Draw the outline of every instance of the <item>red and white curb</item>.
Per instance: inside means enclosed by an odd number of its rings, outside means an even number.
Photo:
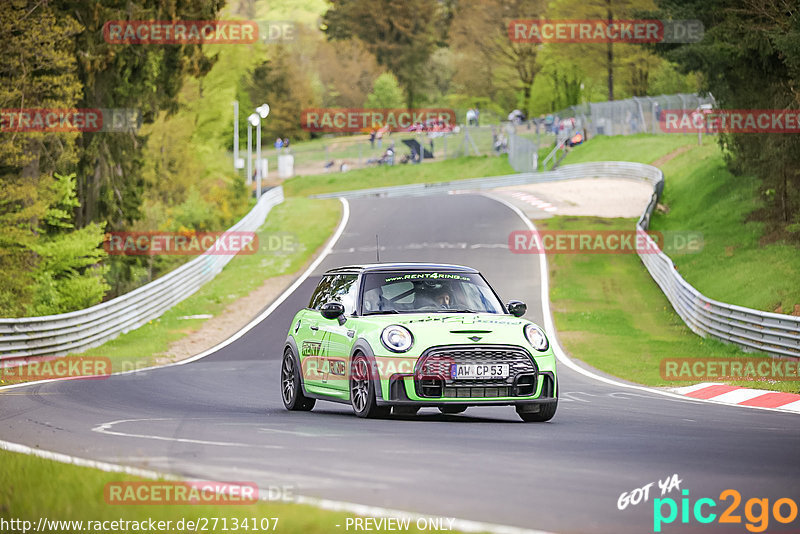
[[[727,404],[764,408],[768,408],[800,413],[800,394],[787,393],[747,388],[716,383],[702,383],[695,385],[671,389],[670,391],[695,399],[706,400]]]
[[[549,212],[554,212],[558,209],[550,203],[542,200],[530,194],[522,192],[515,192],[510,195],[519,200],[527,203],[544,211]]]

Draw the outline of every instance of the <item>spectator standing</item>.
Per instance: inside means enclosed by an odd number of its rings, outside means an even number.
[[[377,131],[376,136],[376,138],[378,143],[378,147],[381,148],[382,146],[383,137],[386,130],[384,128],[386,127],[382,127]]]
[[[282,139],[279,137],[275,140],[274,146],[276,149],[280,149],[283,145]]]
[[[470,126],[475,122],[475,113],[474,109],[471,108],[467,110],[466,115],[466,123],[469,127]]]

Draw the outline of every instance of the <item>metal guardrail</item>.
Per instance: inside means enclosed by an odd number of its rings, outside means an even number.
[[[41,356],[57,356],[80,351],[99,345],[123,333],[132,330],[161,315],[174,305],[188,297],[216,276],[234,256],[227,255],[203,254],[155,280],[121,296],[85,309],[56,315],[9,319],[0,317],[0,362],[7,360]],[[227,231],[256,231],[264,222],[270,209],[284,200],[282,187],[276,187],[265,193],[253,209]]]
[[[671,259],[660,250],[656,253],[639,253],[640,259],[679,315],[691,330],[703,337],[710,335],[724,341],[734,343],[748,350],[757,350],[777,356],[800,357],[800,317],[771,313],[720,302],[706,297],[691,285],[677,272]],[[650,165],[630,162],[595,162],[568,165],[549,171],[435,183],[367,189],[319,195],[315,198],[345,197],[352,198],[414,196],[472,190],[484,190],[499,187],[574,179],[610,178],[646,181],[654,187],[650,202],[637,223],[637,227],[643,231],[649,229],[650,219],[665,186],[662,170]],[[646,250],[658,250],[658,246],[648,237],[650,243]]]
[[[691,330],[703,337],[710,335],[724,341],[734,343],[748,350],[757,350],[779,356],[800,358],[800,317],[791,316],[761,311],[721,302],[708,298],[687,282],[677,271],[671,259],[661,251],[656,254],[640,253],[640,258],[675,310]],[[660,196],[654,192],[647,208],[637,223],[637,228],[644,230],[648,229],[651,216]],[[653,242],[648,236],[651,246]]]

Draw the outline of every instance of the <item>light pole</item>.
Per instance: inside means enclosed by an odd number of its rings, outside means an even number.
[[[261,119],[265,119],[269,115],[270,109],[269,105],[265,103],[255,109],[257,111],[248,118],[251,123],[255,120],[254,126],[257,126],[257,133],[256,148],[257,154],[256,158],[257,164],[256,170],[257,184],[257,200],[261,195],[262,185],[263,167],[261,155]]]
[[[247,177],[246,182],[248,185],[252,183],[252,127],[255,126],[255,122],[257,122],[257,114],[251,114],[248,118],[247,146]],[[256,118],[254,122],[254,117]]]
[[[239,111],[238,101],[233,101],[234,111],[234,130],[233,151],[234,169],[239,170],[239,125],[238,123]]]

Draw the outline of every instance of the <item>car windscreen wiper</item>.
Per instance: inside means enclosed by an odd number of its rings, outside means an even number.
[[[484,313],[486,312],[482,312],[465,308],[461,308],[463,309],[447,309],[437,310],[437,312],[450,313]]]
[[[372,311],[366,312],[362,314],[363,316],[381,314],[397,314],[401,313],[397,310],[375,310],[377,311]]]

